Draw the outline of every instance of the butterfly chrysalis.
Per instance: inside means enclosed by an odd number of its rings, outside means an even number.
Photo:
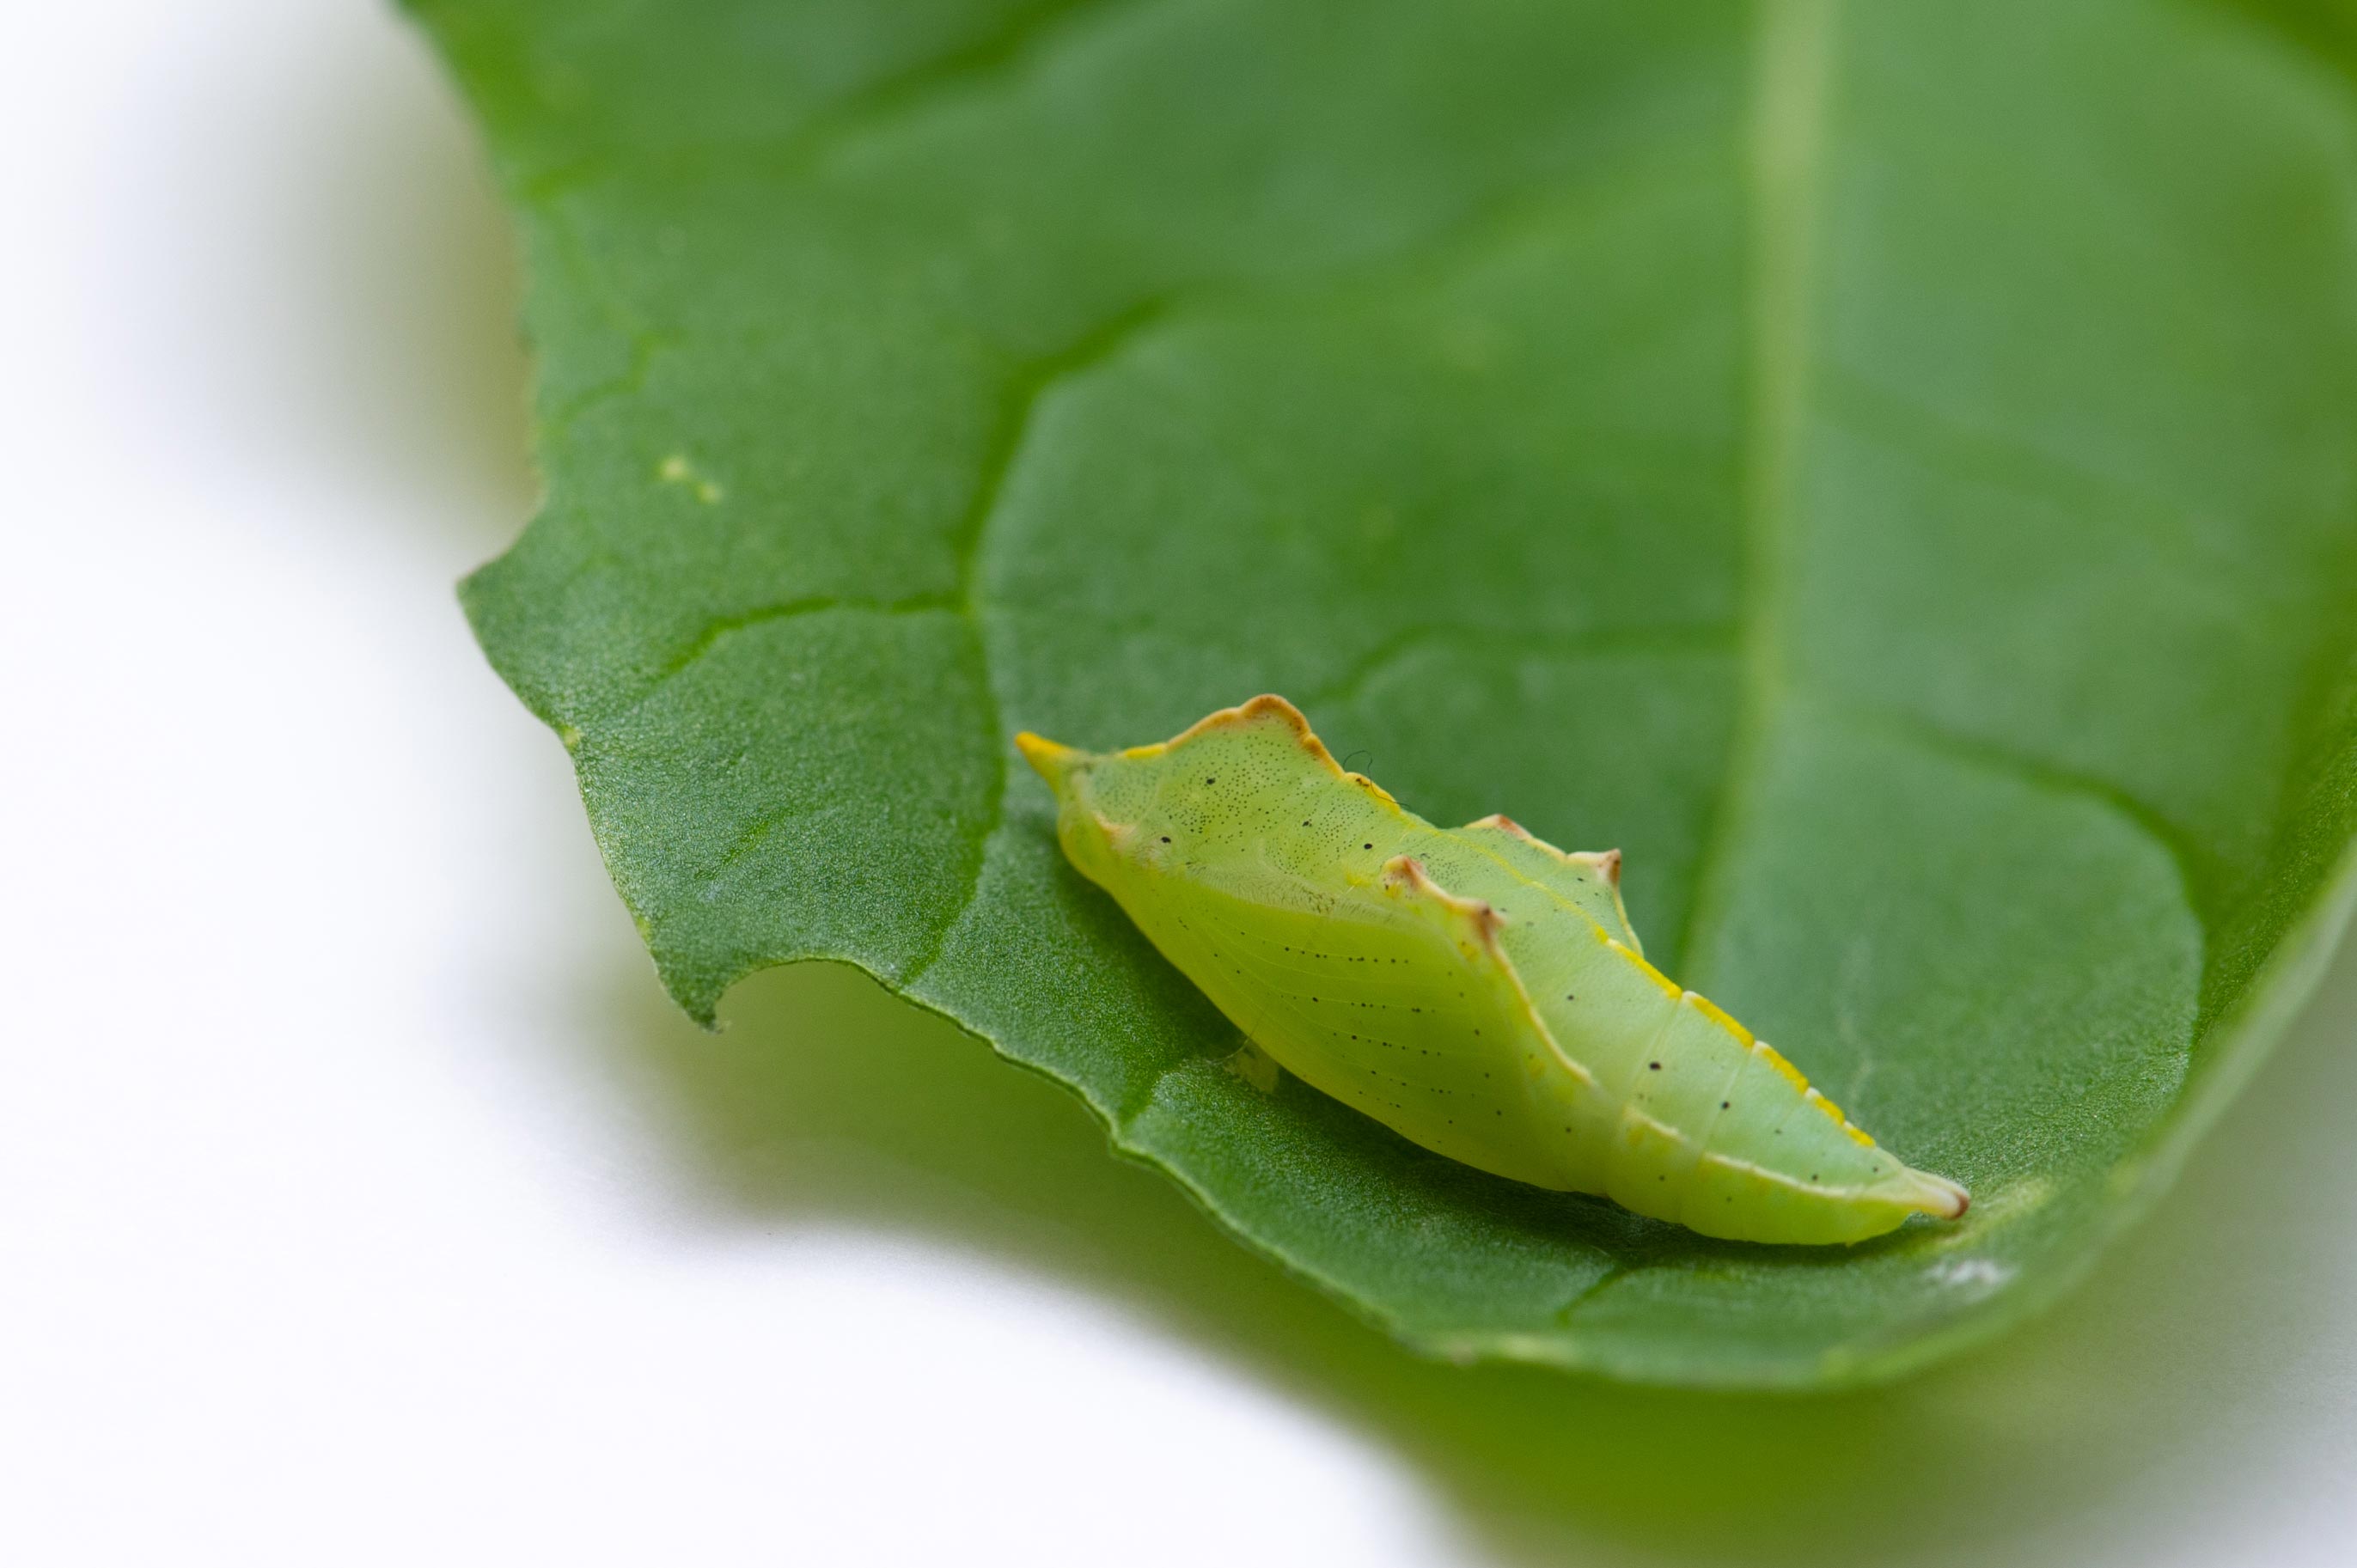
[[[1269,694],[1211,715],[1167,744],[1091,754],[1024,734],[1017,743],[1058,796],[1060,841],[1075,867],[1112,896],[1148,939],[1278,1065],[1426,1148],[1491,1173],[1549,1188],[1607,1195],[1630,1209],[1717,1237],[1771,1242],[1851,1242],[1895,1229],[1914,1212],[1953,1219],[1968,1204],[1963,1187],[1902,1164],[1852,1124],[1779,1054],[1701,996],[1680,988],[1645,961],[1619,897],[1619,854],[1556,851],[1501,815],[1445,831],[1409,812],[1364,776],[1341,769],[1292,703]]]

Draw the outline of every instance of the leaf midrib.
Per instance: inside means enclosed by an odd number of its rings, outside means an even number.
[[[1767,0],[1760,8],[1755,49],[1748,193],[1751,201],[1748,413],[1738,587],[1738,707],[1727,762],[1695,861],[1694,891],[1673,951],[1688,985],[1707,988],[1707,949],[1733,900],[1729,884],[1734,843],[1746,832],[1783,694],[1781,594],[1781,561],[1807,378],[1808,295],[1813,266],[1816,192],[1831,69],[1832,0]]]

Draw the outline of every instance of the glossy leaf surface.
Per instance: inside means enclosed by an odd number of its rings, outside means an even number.
[[[2346,912],[2357,690],[2357,48],[2332,11],[2295,6],[1195,3],[637,4],[420,0],[484,124],[527,240],[545,509],[465,596],[497,668],[572,746],[599,843],[675,996],[704,1017],[743,973],[799,957],[845,957],[1087,1097],[1124,1150],[1165,1168],[1234,1233],[1426,1349],[1539,1359],[1667,1382],[1797,1386],[1889,1374],[1991,1330],[2059,1291],[2157,1185],[2276,1031]],[[1729,1245],[1448,1164],[1289,1079],[1270,1093],[1226,1066],[1238,1036],[1057,854],[1049,796],[1007,744],[1018,727],[1098,748],[1153,740],[1260,690],[1296,699],[1338,753],[1437,822],[1504,811],[1565,846],[1624,849],[1629,911],[1663,969],[1743,1015],[1902,1157],[1971,1186],[1968,1219],[1840,1251]]]

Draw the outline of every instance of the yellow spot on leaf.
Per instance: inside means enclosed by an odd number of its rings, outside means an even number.
[[[674,453],[665,457],[657,467],[657,478],[662,482],[685,487],[703,504],[716,504],[725,498],[726,491],[721,485],[698,472],[684,455]]]

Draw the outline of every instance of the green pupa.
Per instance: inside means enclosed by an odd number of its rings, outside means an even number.
[[[1426,1148],[1491,1173],[1547,1188],[1605,1195],[1630,1209],[1715,1237],[1765,1242],[1848,1243],[1893,1230],[1912,1214],[1960,1217],[1969,1198],[1957,1183],[1910,1167],[1876,1144],[1780,1055],[1702,996],[1675,985],[1644,960],[1618,894],[1620,854],[1565,854],[1501,815],[1445,831],[1409,812],[1364,776],[1342,770],[1290,702],[1266,694],[1212,714],[1168,743],[1096,755],[1023,734],[1017,745],[1056,792],[1063,851],[1252,1041],[1286,1069]]]

